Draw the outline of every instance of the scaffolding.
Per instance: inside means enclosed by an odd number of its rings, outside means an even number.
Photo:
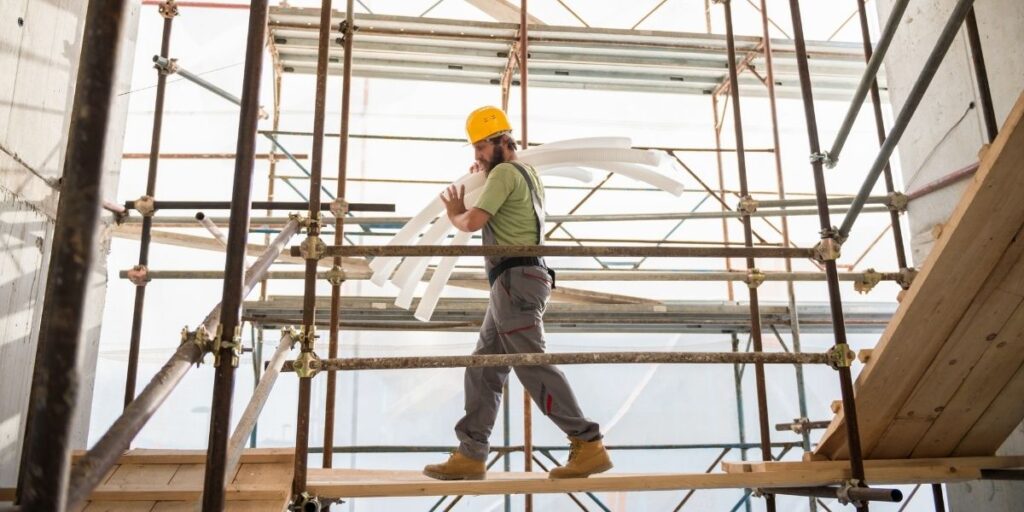
[[[103,203],[122,222],[130,209],[142,214],[137,229],[140,242],[139,265],[121,275],[136,284],[124,412],[98,442],[68,470],[68,427],[74,404],[75,359],[84,282],[77,279],[47,290],[43,318],[69,318],[41,331],[18,500],[24,510],[74,508],[85,501],[189,369],[213,352],[215,381],[202,499],[204,511],[224,508],[226,476],[237,463],[275,380],[281,372],[293,372],[300,379],[291,502],[301,510],[319,510],[320,501],[341,497],[310,494],[308,454],[322,452],[324,469],[332,467],[332,453],[445,451],[448,447],[334,447],[336,371],[507,365],[653,363],[733,365],[740,427],[739,443],[623,446],[614,449],[721,449],[708,473],[732,450],[760,449],[762,461],[777,461],[794,447],[810,451],[809,431],[829,424],[808,419],[802,365],[831,365],[839,377],[849,454],[844,485],[769,486],[749,488],[734,510],[758,495],[773,512],[775,495],[807,496],[813,511],[821,497],[839,498],[867,511],[869,501],[900,501],[899,491],[868,486],[859,443],[847,332],[883,326],[891,312],[862,306],[845,315],[839,289],[841,279],[868,290],[884,279],[909,289],[915,272],[907,263],[899,216],[908,200],[970,175],[970,168],[906,196],[895,189],[888,160],[958,28],[966,23],[979,82],[988,84],[970,0],[960,0],[908,100],[888,135],[883,124],[877,70],[908,1],[898,0],[873,54],[863,1],[855,0],[863,37],[862,54],[854,54],[849,45],[805,42],[798,0],[791,0],[793,40],[771,40],[766,0],[759,2],[763,37],[740,37],[733,34],[731,0],[723,0],[726,35],[705,34],[529,26],[527,0],[522,0],[519,24],[455,22],[354,14],[353,0],[338,15],[327,0],[317,9],[269,8],[267,0],[251,1],[242,96],[238,98],[191,74],[170,57],[171,27],[180,7],[225,7],[211,2],[144,1],[158,6],[164,22],[160,53],[155,59],[158,80],[146,195],[123,205]],[[719,205],[723,239],[709,247],[648,239],[629,246],[608,245],[608,240],[545,237],[578,245],[480,247],[359,245],[344,232],[346,224],[363,226],[362,235],[373,236],[373,226],[400,226],[406,218],[352,218],[353,211],[393,211],[393,205],[346,202],[348,140],[357,137],[449,143],[454,139],[349,133],[351,77],[386,77],[499,85],[506,109],[513,85],[521,87],[521,144],[529,147],[527,103],[531,77],[534,87],[572,87],[710,95],[716,143],[714,148],[665,148]],[[365,358],[338,357],[340,329],[413,328],[395,316],[373,318],[361,297],[341,298],[341,283],[370,276],[356,264],[365,256],[487,255],[689,257],[725,260],[726,271],[702,272],[615,270],[565,272],[563,280],[726,281],[731,302],[736,281],[746,284],[748,301],[727,307],[698,304],[611,304],[602,311],[628,327],[659,325],[657,332],[699,332],[677,318],[688,315],[731,335],[732,352],[645,352]],[[160,154],[166,77],[174,72],[241,106],[236,154],[188,156],[199,158],[236,158],[231,202],[156,201],[155,182]],[[98,180],[113,71],[106,54],[115,53],[120,24],[106,22],[123,12],[124,0],[97,0],[90,3],[74,112],[87,103],[102,114],[73,123],[64,182],[76,184],[62,193],[55,240],[71,239],[77,229],[86,245],[56,244],[50,276],[83,276],[96,216],[82,213],[101,202],[89,180]],[[183,330],[181,346],[141,393],[135,392],[146,282],[159,278],[224,279],[222,300],[195,330]],[[858,196],[827,197],[822,169],[836,162],[859,106],[870,93],[881,150]],[[220,240],[227,255],[223,272],[148,270],[154,225],[196,227],[198,222]],[[782,176],[776,98],[802,98],[805,112],[815,193],[812,199],[788,199]],[[838,255],[858,214],[870,212],[888,213],[899,269],[891,272],[839,272]],[[244,320],[265,327],[286,327],[268,366],[254,365],[259,384],[240,424],[229,438],[231,400]],[[794,365],[801,418],[773,429],[799,433],[800,443],[773,443],[767,411],[764,364]],[[312,133],[279,132],[281,75],[288,72],[316,74],[315,114]],[[324,185],[323,160],[327,78],[332,72],[343,75],[338,175],[333,193]],[[744,147],[740,88],[770,101],[773,147],[753,149]],[[811,86],[822,98],[855,97],[835,145],[828,153],[820,149]],[[507,386],[504,446],[496,447],[490,464],[522,451],[527,471],[545,464],[535,451],[555,465],[554,447],[532,446],[529,396],[525,396],[524,444],[510,445]],[[747,182],[746,152],[772,152],[777,176],[776,200],[755,200]],[[741,382],[744,364],[755,369],[760,440],[751,444],[744,439]],[[273,130],[257,131],[261,112],[257,96],[266,40],[274,62]],[[324,447],[309,447],[312,378],[327,373]],[[261,203],[250,198],[257,137],[271,141],[269,197]],[[821,238],[815,247],[796,247],[790,240],[788,217],[803,214],[818,216]],[[695,150],[717,154],[718,187],[704,183],[678,156]],[[302,303],[276,304],[267,295],[267,279],[303,279]],[[829,307],[798,306],[793,282],[826,281]],[[452,300],[426,328],[471,331],[474,323],[446,320],[443,311],[481,309],[481,302]],[[830,324],[835,344],[822,354],[801,351],[801,329],[822,330]],[[555,223],[642,220],[652,216],[583,216],[574,212],[603,185],[601,181],[567,216],[549,218]],[[766,305],[759,300],[758,286],[766,280],[787,282],[787,303]],[[312,135],[309,170],[277,137]],[[157,210],[230,208],[230,217],[156,217]],[[736,155],[740,189],[726,190],[722,154]],[[249,233],[266,234],[260,257],[245,271]],[[275,182],[282,181],[303,197],[301,203],[274,201]],[[735,148],[722,148],[721,133],[730,102],[735,132]],[[751,221],[759,216],[782,238],[781,244],[770,243],[755,231]],[[571,72],[527,63],[544,55],[571,62]],[[996,130],[988,88],[983,86],[982,103],[990,139]],[[788,351],[764,352],[762,336],[769,329]],[[302,272],[270,272],[271,263],[284,260],[304,264]],[[783,272],[760,272],[756,258],[784,260]],[[729,243],[729,218],[742,222],[743,245]],[[329,330],[328,357],[316,355],[317,329]],[[793,272],[793,258],[813,260],[822,272]],[[303,173],[298,177],[279,174],[277,163],[282,155]],[[569,308],[566,323],[578,324],[595,309]],[[315,295],[319,278],[332,284],[329,305]],[[702,216],[693,211],[655,216],[679,221]],[[876,180],[884,175],[887,195],[869,196]],[[453,275],[460,282],[482,281],[479,271]],[[815,70],[830,77],[813,83],[808,58],[814,56]],[[749,333],[753,351],[740,351],[740,332]],[[629,74],[610,69],[614,61],[636,65]],[[260,301],[247,306],[242,300],[259,285]],[[273,211],[307,209],[306,215],[272,216]],[[790,329],[793,349],[786,348],[778,328]],[[526,510],[533,508],[528,492],[512,486],[503,493],[526,493]],[[307,235],[300,246],[287,246],[302,229]],[[830,213],[846,214],[840,228],[833,226]],[[298,358],[285,360],[294,343],[300,347]],[[309,181],[305,193],[291,182],[299,178]],[[937,510],[942,504],[941,488],[933,487]],[[339,317],[348,308],[357,311],[344,324]],[[744,258],[742,269],[733,270],[731,258]],[[682,508],[698,487],[692,487],[675,510]],[[251,217],[253,209],[267,210],[267,217]],[[591,49],[573,60],[573,48]],[[595,331],[611,326],[595,321]],[[593,493],[588,498],[608,510]],[[334,233],[331,245],[320,238]],[[327,306],[329,318],[317,315]]]

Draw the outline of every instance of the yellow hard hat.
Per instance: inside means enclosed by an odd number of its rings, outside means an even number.
[[[467,118],[466,125],[467,136],[470,144],[474,144],[480,141],[491,137],[502,132],[511,131],[511,126],[505,113],[499,108],[492,106],[485,106],[471,112]]]

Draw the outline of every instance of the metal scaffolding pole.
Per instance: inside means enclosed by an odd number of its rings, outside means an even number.
[[[528,26],[528,5],[527,0],[520,0],[520,16],[518,53],[520,60],[519,64],[521,103],[521,140],[523,148],[528,148],[528,66],[529,49]],[[527,473],[532,471],[533,454],[532,449],[532,404],[530,396],[524,384],[523,388],[524,434],[524,469]],[[525,494],[525,512],[531,512],[533,508],[532,494]]]
[[[969,44],[979,92],[979,96],[989,142],[994,141],[998,133],[998,124],[996,120],[989,82],[974,8],[973,7],[968,11],[965,21],[965,26]]]
[[[958,0],[939,37],[934,46],[895,121],[867,175],[864,182],[841,225],[838,233],[841,240],[847,238],[854,223],[879,177],[909,124],[957,33],[973,3],[973,0]],[[815,150],[813,155],[819,163],[820,151]]]
[[[136,384],[142,325],[142,317],[145,299],[146,281],[140,281],[136,286],[131,328],[124,399],[125,408],[134,399]],[[150,199],[155,196],[165,98],[167,75],[165,71],[158,68],[152,133],[145,196]],[[169,55],[169,49],[173,20],[178,14],[178,8],[173,0],[169,0],[160,5],[160,14],[164,17],[161,44],[160,55],[166,59]],[[152,211],[142,217],[142,227],[137,270],[147,269],[153,222]]]
[[[22,510],[64,510],[68,500],[71,433],[79,394],[80,376],[78,366],[83,311],[92,267],[100,205],[108,124],[121,38],[125,0],[95,0],[90,2],[86,14],[62,179],[63,184],[59,199],[53,234],[53,243],[39,330],[23,449],[19,500]]]
[[[202,507],[205,512],[214,512],[224,509],[228,435],[231,424],[231,410],[235,371],[240,351],[241,304],[244,297],[245,279],[244,271],[248,236],[257,124],[259,119],[259,92],[263,62],[262,51],[265,40],[268,5],[267,0],[254,0],[250,7],[237,146],[230,221],[225,262],[225,275],[220,312],[220,323],[214,334],[215,377],[211,405],[211,418],[205,470]]]
[[[337,185],[337,198],[346,198],[348,151],[350,116],[353,36],[355,31],[352,0],[348,0],[346,11],[346,19],[341,28],[344,40],[344,60],[339,151],[339,165]],[[329,358],[338,358],[339,330],[339,318],[341,307],[340,291],[343,279],[337,277],[342,271],[342,257],[335,257],[333,261],[332,276],[328,279],[331,285],[331,306],[329,332]],[[322,467],[332,468],[335,414],[336,390],[336,374],[330,372],[327,376],[326,391],[324,435],[324,445],[326,450],[323,455]],[[341,245],[343,240],[345,217],[339,214],[335,218],[334,245]]]
[[[760,0],[763,48],[766,72],[766,85],[769,102],[777,186],[779,202],[786,202],[785,183],[782,165],[775,86],[774,64],[769,26],[770,19],[768,15],[767,0]],[[801,353],[801,338],[799,314],[796,302],[796,294],[793,281],[788,281],[786,285],[790,320],[789,322],[794,352]],[[794,366],[798,400],[798,408],[801,419],[808,416],[804,376],[802,364]],[[790,246],[788,217],[784,215],[781,218],[781,228],[784,246]],[[801,435],[803,451],[809,452],[811,448],[809,432],[804,431]],[[817,500],[809,499],[808,507],[810,512],[817,512]],[[792,261],[787,259],[784,263],[785,272],[792,272]],[[821,275],[820,271],[815,273]]]
[[[862,30],[864,34],[865,54],[867,65],[836,136],[832,148],[826,155],[826,165],[832,167],[839,159],[840,154],[867,95],[870,89],[875,106],[879,105],[879,101],[875,99],[877,95],[877,82],[876,77],[910,0],[896,0],[875,48],[872,53],[870,40],[862,19]],[[864,13],[864,0],[856,0],[859,12]]]
[[[835,260],[838,256],[838,243],[835,239],[828,212],[823,167],[823,162],[819,159],[811,159],[813,177],[818,200],[819,218],[819,225],[821,229],[820,255],[819,259],[823,260],[828,281],[828,288],[835,341],[833,349],[840,353],[847,353],[849,349],[847,343],[846,330]],[[790,0],[790,5],[797,57],[809,144],[812,154],[818,154],[820,150],[817,125],[806,50],[799,4],[799,0]],[[866,485],[854,396],[852,378],[848,360],[837,365],[847,429],[852,479],[856,480],[858,485]],[[868,507],[866,503],[857,508],[866,512]]]
[[[744,143],[735,43],[731,5],[731,0],[722,1],[724,9],[730,85],[729,89],[731,96],[737,160],[741,195],[743,200],[749,199],[746,163],[743,149]],[[771,431],[769,422],[765,373],[764,364],[754,364],[758,410],[760,437],[762,448],[762,460],[769,461],[773,460],[771,449]],[[752,282],[748,284],[751,328],[754,354],[763,352],[760,313],[759,309],[758,282]],[[753,237],[750,217],[742,217],[744,244],[747,249],[753,249]],[[765,495],[766,507],[769,512],[775,512],[775,501],[773,495]],[[756,261],[749,255],[746,259],[747,272],[757,272]]]
[[[890,221],[892,229],[898,268],[903,269],[908,267],[900,217],[900,212],[895,208],[890,208]],[[874,117],[879,145],[884,144],[886,134],[882,112],[881,102],[877,80],[872,79],[870,89]],[[874,58],[871,45],[866,8],[863,0],[855,0],[858,6],[858,12],[865,55],[869,62]],[[884,177],[887,194],[893,195],[895,188],[891,167],[887,160],[884,169]],[[900,8],[899,14],[901,18],[906,5],[897,5],[896,8]],[[890,24],[896,13],[895,9],[890,16]]]
[[[543,256],[588,257],[592,256],[613,257],[662,257],[695,258],[751,257],[756,258],[808,258],[813,256],[813,249],[762,247],[754,248],[732,247],[648,247],[626,246],[550,246],[540,245],[518,246],[505,245],[485,246],[393,245],[389,246],[371,245],[357,246],[326,246],[323,250],[312,253],[302,246],[292,246],[291,256],[318,256],[322,258],[337,256],[400,256],[404,257],[413,256],[425,257],[438,256]]]
[[[830,364],[832,357],[829,353],[742,352],[585,352],[581,353],[521,353],[490,355],[381,357],[326,359],[320,360],[320,371],[392,370],[399,369],[520,366],[588,364]],[[299,365],[292,361],[287,361],[282,371],[287,372],[295,371]]]
[[[300,338],[302,370],[299,374],[299,387],[297,405],[296,450],[292,488],[293,501],[303,506],[310,499],[306,495],[311,398],[311,382],[319,364],[315,352],[316,330],[315,326],[317,254],[325,244],[320,238],[321,224],[320,211],[326,96],[328,57],[328,49],[330,41],[332,6],[331,0],[322,0],[320,12],[314,108],[313,137],[312,146],[307,237],[302,246],[309,248],[305,260],[305,270],[302,329]],[[353,0],[349,0],[347,9],[350,14]]]

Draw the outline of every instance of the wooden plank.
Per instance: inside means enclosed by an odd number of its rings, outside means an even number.
[[[1000,469],[1024,467],[1024,456],[991,456],[987,457],[959,457],[919,459],[895,459],[891,460],[867,459],[863,462],[866,468],[916,468],[934,466],[953,466],[963,468],[988,469]],[[726,473],[742,473],[761,472],[833,470],[842,469],[849,466],[849,461],[813,461],[809,462],[793,461],[766,462],[761,461],[722,461],[721,466]]]
[[[90,501],[80,510],[83,512],[151,512],[154,508],[157,502],[153,501]]]
[[[1024,305],[1017,311],[1001,332],[987,343],[988,347],[970,374],[965,380],[914,449],[912,457],[924,457],[950,454],[1002,391],[1024,361]],[[1006,412],[1024,414],[1024,399],[1018,394],[1016,403],[1007,404]],[[1001,432],[989,431],[989,436],[1003,441],[1012,432],[1012,428]]]
[[[1024,365],[1022,365],[988,408],[971,428],[953,451],[957,455],[971,455],[981,453],[993,453],[1005,442],[1006,436],[999,437],[1004,432],[1012,432],[1024,419],[1021,409],[1021,398],[1024,394]]]
[[[225,511],[230,512],[281,512],[286,509],[288,503],[287,499],[279,499],[277,500],[229,501],[225,503]],[[156,503],[151,512],[195,512],[196,506],[195,502],[179,501],[161,501]]]
[[[997,276],[994,272],[986,285],[990,290],[980,294],[917,385],[873,450],[865,454],[871,458],[892,459],[908,457],[944,411],[951,399],[968,377],[978,371],[978,365],[987,347],[1005,335],[1007,328],[1014,329],[1015,323],[1010,321],[1024,299],[1020,296],[999,290],[991,278]],[[944,456],[949,452],[935,452],[933,456]],[[1024,239],[1013,246],[1024,247]],[[985,405],[994,398],[994,394],[985,400]],[[914,455],[924,457],[929,455]]]
[[[114,487],[105,485],[96,489],[90,496],[90,500],[101,501],[138,501],[142,500],[165,501],[198,501],[202,491],[201,487],[191,490],[171,489],[166,486],[144,485],[124,485]],[[227,500],[236,500],[245,501],[276,500],[287,496],[287,492],[279,488],[268,489],[264,484],[247,484],[243,485],[228,485],[225,495]]]
[[[206,459],[206,451],[202,450],[139,449],[128,451],[119,459],[119,463],[144,464],[204,464]],[[269,463],[276,462],[283,463],[294,462],[294,448],[256,448],[244,450],[241,460],[244,463]],[[73,454],[73,458],[79,458],[85,451],[77,451]]]
[[[273,463],[241,463],[232,482],[236,484],[261,484],[268,488],[274,487],[278,487],[282,489],[290,489],[293,477],[293,472],[294,468],[291,464]]]
[[[111,490],[122,487],[145,486],[166,486],[180,467],[176,464],[120,464],[119,468],[99,487]]]
[[[793,471],[732,474],[721,473],[671,474],[602,474],[583,479],[548,479],[544,473],[489,473],[487,480],[473,481],[443,481],[433,480],[416,471],[377,471],[310,468],[308,476],[308,489],[313,494],[336,497],[363,497],[520,494],[580,492],[645,491],[692,489],[757,488],[829,485],[839,483],[851,477],[848,469],[833,469],[821,471]],[[872,468],[866,470],[866,479],[877,484],[949,482],[971,480],[981,477],[978,469],[939,465],[925,467],[903,468]]]
[[[949,337],[1024,222],[1024,206],[1019,199],[1024,193],[1024,95],[1022,94],[1005,122],[999,135],[981,161],[979,168],[950,218],[945,230],[895,314],[875,349],[874,355],[858,377],[856,389],[861,443],[869,454]],[[832,459],[848,458],[842,413],[839,413],[815,452]]]

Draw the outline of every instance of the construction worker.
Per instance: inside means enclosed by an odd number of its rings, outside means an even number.
[[[508,119],[502,110],[489,106],[472,111],[466,122],[467,136],[475,151],[475,161],[470,171],[487,173],[486,184],[475,206],[468,209],[464,203],[465,189],[452,186],[441,196],[453,225],[466,233],[483,229],[483,245],[541,245],[544,221],[544,188],[534,168],[516,161],[516,146]],[[555,273],[538,257],[485,257],[485,265],[490,283],[489,303],[474,354],[544,353],[543,313],[555,282]],[[553,366],[512,367],[542,412],[570,437],[571,447],[567,464],[550,471],[549,478],[581,478],[610,469],[613,465],[603,445],[599,425],[584,416],[564,374]],[[424,475],[443,480],[485,479],[485,460],[489,451],[489,439],[510,367],[469,367],[465,373],[465,416],[454,426],[460,445],[445,463],[425,466]]]

